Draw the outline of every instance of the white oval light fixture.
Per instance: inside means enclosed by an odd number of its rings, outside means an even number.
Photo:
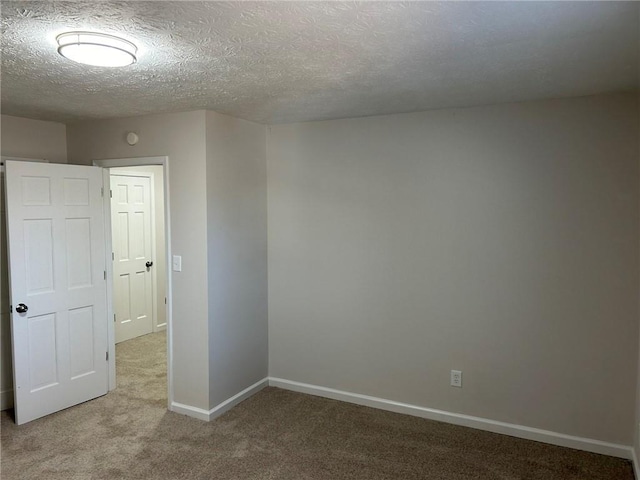
[[[109,67],[121,67],[133,64],[137,61],[136,55],[137,51],[137,46],[128,41],[115,36],[100,33],[86,32],[68,32],[58,35],[56,38],[58,45],[58,53],[71,60],[80,63],[94,66]]]

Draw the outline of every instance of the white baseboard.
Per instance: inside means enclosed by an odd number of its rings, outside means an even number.
[[[12,388],[7,390],[0,390],[0,410],[6,410],[13,407],[14,401],[14,397]]]
[[[511,436],[596,453],[613,456],[635,461],[632,447],[625,445],[611,443],[513,424],[477,417],[412,405],[375,397],[342,391],[324,387],[297,382],[279,378],[269,377],[269,385],[280,388],[380,409],[419,417]]]
[[[170,410],[174,412],[192,417],[201,420],[205,421],[209,421],[209,411],[196,407],[176,402],[172,402],[170,406]]]
[[[238,404],[269,385],[269,378],[264,378],[230,398],[221,403],[209,411],[209,421],[221,415]]]
[[[264,378],[216,406],[210,410],[206,410],[196,407],[174,402],[172,402],[170,410],[172,411],[205,421],[210,421],[216,418],[264,388],[269,385],[269,378]]]

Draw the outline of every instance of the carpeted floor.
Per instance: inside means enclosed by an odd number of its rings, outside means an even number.
[[[117,345],[117,389],[103,397],[18,427],[6,411],[1,414],[1,474],[3,480],[23,479],[66,480],[110,479],[315,480],[349,479],[386,480],[436,479],[441,480],[497,479],[558,480],[630,480],[634,478],[629,461],[517,439],[272,388],[265,389],[210,424],[166,411],[165,334],[152,334]]]

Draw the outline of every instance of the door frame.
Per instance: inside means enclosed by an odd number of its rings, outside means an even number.
[[[168,405],[169,410],[173,401],[173,383],[172,300],[172,277],[170,268],[171,262],[171,232],[170,215],[169,156],[123,158],[113,159],[99,159],[93,160],[93,166],[104,167],[103,182],[106,193],[110,188],[110,168],[143,166],[148,165],[163,165],[165,234],[166,288],[166,298],[167,362],[167,394]],[[111,196],[105,194],[103,207],[105,222],[107,279],[107,312],[109,347],[109,358],[113,360],[109,362],[109,391],[114,390],[116,386],[115,351],[115,338],[113,292],[113,264],[111,256],[112,248],[111,209]]]

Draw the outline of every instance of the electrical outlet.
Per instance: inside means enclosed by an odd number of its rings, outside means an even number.
[[[450,382],[451,386],[458,387],[462,388],[462,372],[457,370],[451,370],[451,377]]]

